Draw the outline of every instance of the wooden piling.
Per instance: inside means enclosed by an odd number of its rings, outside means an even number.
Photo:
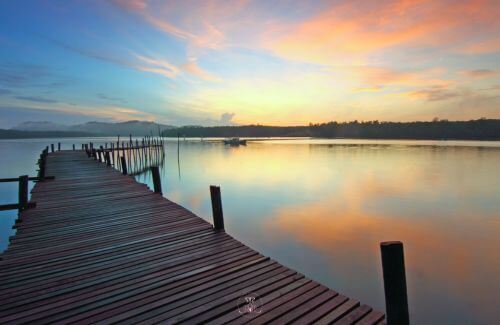
[[[111,166],[111,162],[110,153],[111,152],[107,151],[105,153],[106,164],[107,166]]]
[[[407,296],[406,278],[405,274],[404,255],[403,243],[398,241],[391,241],[380,243],[382,262],[385,295],[386,305],[386,317],[388,325],[397,324],[409,324],[409,316]]]
[[[39,167],[39,177],[42,182],[45,178],[46,159],[47,153],[47,149],[43,150],[40,156]]]
[[[28,184],[29,176],[27,175],[21,175],[23,176],[19,176],[19,181],[18,202],[19,202],[18,211],[20,212],[26,209],[28,204]]]
[[[222,207],[221,196],[220,187],[218,186],[211,185],[210,188],[211,200],[213,216],[214,224],[214,229],[219,230],[224,230],[223,210]]]
[[[74,152],[75,148],[75,144],[72,145],[72,149]]]
[[[58,142],[58,151],[61,151],[61,144],[62,143]]]
[[[51,152],[53,153],[55,151],[54,148],[54,144],[51,144]]]
[[[123,175],[127,175],[127,167],[126,160],[124,156],[121,156],[120,159],[121,159],[122,171]]]
[[[153,178],[154,192],[157,193],[162,194],[161,180],[158,166],[153,166],[152,168],[151,166],[152,178]]]

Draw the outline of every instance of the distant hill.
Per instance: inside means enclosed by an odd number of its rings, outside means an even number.
[[[334,122],[319,124],[311,124],[307,126],[284,126],[286,127],[256,125],[236,126],[204,127],[191,126],[165,130],[162,135],[169,137],[174,137],[178,135],[189,137],[306,137],[331,138],[391,139],[419,139],[442,140],[450,139],[467,140],[500,140],[500,119],[480,119],[468,121],[458,121],[438,120],[427,122],[384,122],[374,121],[360,122],[356,121],[340,123]]]
[[[35,122],[29,121],[19,124],[18,126],[11,128],[11,130],[24,131],[68,131],[70,128],[70,126],[55,123],[47,121]]]
[[[46,121],[38,122],[33,122],[25,122],[11,129],[17,131],[35,131],[52,132],[59,131],[79,133],[84,133],[91,136],[118,136],[116,135],[127,136],[130,134],[133,136],[158,135],[159,132],[173,128],[173,126],[166,125],[145,121],[131,121],[114,123],[102,122],[88,122],[83,124],[71,125],[64,125]]]
[[[83,132],[65,131],[32,131],[10,130],[0,129],[0,139],[25,139],[48,138],[53,138],[76,137],[90,137],[94,135],[87,133]]]

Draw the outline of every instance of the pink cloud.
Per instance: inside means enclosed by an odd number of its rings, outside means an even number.
[[[278,55],[289,59],[327,64],[332,64],[341,59],[348,60],[365,59],[373,53],[395,47],[411,48],[424,46],[441,48],[457,44],[469,44],[471,38],[494,33],[500,24],[496,14],[500,11],[499,1],[439,1],[419,0],[393,1],[380,2],[364,1],[343,2],[335,5],[325,12],[299,23],[285,24],[278,22],[273,31],[267,34],[262,44]]]
[[[467,70],[461,71],[461,74],[467,77],[476,78],[484,78],[493,77],[499,75],[500,73],[499,71],[497,71],[486,69],[477,69],[475,70]]]
[[[196,76],[201,79],[208,81],[222,81],[217,77],[209,73],[201,68],[200,67],[197,63],[197,61],[192,59],[180,66],[181,69],[191,74]]]

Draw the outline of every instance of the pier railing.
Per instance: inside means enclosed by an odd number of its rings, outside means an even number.
[[[20,212],[29,208],[36,207],[36,202],[29,202],[28,197],[28,186],[29,181],[43,181],[47,179],[54,179],[54,176],[46,176],[45,173],[46,160],[48,152],[48,146],[42,152],[38,161],[39,168],[37,177],[30,177],[27,175],[22,175],[16,178],[6,178],[0,179],[0,183],[14,182],[18,182],[18,203],[4,204],[0,206],[0,211],[10,210],[14,210],[16,209]]]
[[[83,150],[86,152],[88,157],[104,163],[108,166],[112,166],[126,175],[137,175],[149,171],[150,167],[162,165],[164,161],[165,151],[163,140],[156,138],[149,138],[147,137],[140,140],[121,141],[106,143],[97,147],[92,142],[82,145]]]

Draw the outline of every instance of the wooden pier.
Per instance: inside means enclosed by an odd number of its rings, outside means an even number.
[[[184,208],[170,201],[113,168],[88,157],[84,150],[52,152],[46,156],[45,175],[56,177],[36,183],[30,201],[36,201],[36,208],[23,210],[16,225],[17,233],[10,240],[10,246],[0,257],[0,323],[34,323],[38,324],[75,323],[83,324],[138,323],[145,324],[162,323],[245,323],[258,324],[262,323],[375,324],[384,322],[384,314],[332,290],[258,253]]]

